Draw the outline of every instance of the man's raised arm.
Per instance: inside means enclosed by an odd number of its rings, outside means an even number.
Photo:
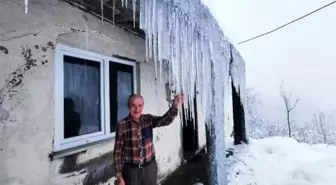
[[[184,102],[184,95],[185,94],[181,93],[177,95],[176,95],[173,101],[173,104],[171,108],[162,116],[156,116],[150,115],[150,118],[152,122],[153,126],[153,128],[157,127],[166,126],[172,123],[174,119],[178,114],[178,109],[180,105]]]

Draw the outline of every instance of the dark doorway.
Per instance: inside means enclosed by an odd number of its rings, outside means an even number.
[[[191,110],[189,104],[185,105],[182,106],[189,106],[187,111],[185,111],[184,107],[183,107],[182,111],[183,117],[182,121],[183,123],[182,129],[183,135],[183,154],[185,159],[188,159],[194,155],[198,150],[199,145],[198,140],[198,132],[197,105],[197,101],[195,96],[192,103],[194,104],[194,110]],[[194,117],[190,112],[193,111]]]
[[[232,96],[233,110],[233,120],[234,124],[233,128],[234,142],[236,145],[244,143],[248,143],[246,135],[245,124],[245,119],[244,108],[241,99],[239,87],[238,88],[238,89],[234,86],[233,79],[231,79]]]

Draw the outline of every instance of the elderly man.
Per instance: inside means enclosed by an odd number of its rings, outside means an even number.
[[[157,181],[157,164],[155,158],[155,151],[153,143],[153,128],[171,124],[178,113],[178,109],[184,100],[184,95],[181,93],[174,98],[172,107],[162,116],[154,116],[150,114],[143,114],[144,100],[141,95],[134,94],[129,97],[128,101],[129,115],[118,123],[117,127],[114,151],[114,163],[118,181],[118,185],[156,185]]]

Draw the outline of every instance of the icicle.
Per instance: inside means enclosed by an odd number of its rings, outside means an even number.
[[[146,24],[145,21],[146,23],[145,16],[146,18],[145,14],[146,10],[145,12],[145,2],[144,0],[140,0],[140,13],[139,11],[140,17],[140,21],[139,28],[145,30],[146,32],[145,25]],[[147,46],[146,49],[147,51]]]
[[[135,29],[136,24],[135,26],[136,20],[136,0],[132,0],[132,3],[133,7],[132,5],[133,13],[133,26]]]
[[[158,79],[158,67],[157,62],[158,64],[157,55],[157,46],[156,48],[157,42],[156,37],[156,33],[154,33],[154,37],[153,42],[154,45],[153,50],[154,55],[153,59],[154,57],[155,72],[155,78]]]
[[[178,11],[177,13],[175,9],[174,11],[175,15],[175,25],[174,32],[175,30],[174,37],[174,45],[173,49],[175,53],[174,57],[175,57],[174,63],[175,61],[176,65],[176,72],[178,75],[177,83],[178,85],[178,91],[183,91],[182,82],[181,84],[182,80],[181,68],[180,63],[181,65],[180,56],[180,49],[179,27],[179,20]]]
[[[28,11],[28,0],[23,1],[25,2],[25,12],[27,15]]]
[[[125,2],[124,1],[126,0],[121,0],[121,4],[123,8],[125,6]]]
[[[158,42],[157,38],[158,30],[157,26],[158,26],[157,18],[156,14],[157,8],[157,4],[156,0],[153,0],[152,19],[152,25],[151,25],[153,36],[153,56],[155,65],[157,66],[158,62],[158,45],[157,41]],[[158,69],[156,66],[155,71],[155,76],[158,80]]]
[[[148,35],[148,41],[149,53],[148,53],[150,58],[152,58],[153,54],[152,56],[153,50],[153,32],[152,25],[150,24],[154,24],[152,20],[153,16],[152,11],[153,13],[153,4],[152,0],[148,0],[150,1],[146,1],[147,7],[147,14],[145,15],[149,16],[147,22],[147,30],[149,32],[145,35]]]
[[[112,17],[113,21],[112,19],[113,25],[114,27],[115,23],[115,1],[117,0],[113,0],[113,19]]]
[[[147,34],[146,35],[145,42],[146,48],[149,48],[149,38]],[[149,49],[146,49],[146,62],[149,62]]]
[[[163,45],[162,43],[164,39],[163,36],[163,28],[162,11],[162,5],[160,4],[158,4],[158,12],[157,23],[158,21],[157,30],[157,52],[159,63],[160,68],[159,69],[159,75],[160,83],[163,79],[162,78],[162,72],[163,66],[162,68],[162,63],[164,59],[162,55]]]
[[[104,15],[103,11],[104,12],[103,8],[104,9],[103,5],[104,7],[104,0],[101,0],[101,18],[103,23],[104,21],[104,16],[103,13]]]
[[[140,28],[144,30],[146,34],[146,61],[150,59],[154,60],[156,77],[159,69],[160,82],[164,65],[168,69],[166,77],[169,84],[173,83],[177,92],[185,92],[186,103],[184,108],[186,112],[186,117],[195,118],[195,111],[194,98],[200,93],[198,101],[201,106],[199,109],[203,109],[204,117],[206,117],[213,141],[214,147],[210,152],[212,157],[211,160],[219,164],[213,163],[211,168],[213,177],[211,181],[215,184],[226,184],[226,177],[219,173],[225,173],[225,154],[222,155],[225,149],[224,136],[224,90],[228,75],[228,45],[224,38],[223,34],[218,25],[211,15],[208,9],[202,4],[201,0],[140,0]],[[236,77],[234,81],[240,85],[245,82],[244,77]],[[136,5],[136,0],[133,0],[133,18],[135,21]],[[243,69],[238,68],[236,74],[243,76]],[[126,6],[128,5],[127,0],[121,0],[124,7],[126,1]]]

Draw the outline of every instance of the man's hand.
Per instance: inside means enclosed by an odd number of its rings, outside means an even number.
[[[180,105],[184,103],[184,94],[182,93],[177,94],[174,98],[173,103],[173,107],[177,109],[178,109]]]
[[[121,174],[122,173],[117,173],[117,184],[120,185],[125,185],[124,179],[123,178]]]
[[[118,178],[118,185],[125,185],[125,183],[123,179],[124,178],[120,178],[119,180]]]

